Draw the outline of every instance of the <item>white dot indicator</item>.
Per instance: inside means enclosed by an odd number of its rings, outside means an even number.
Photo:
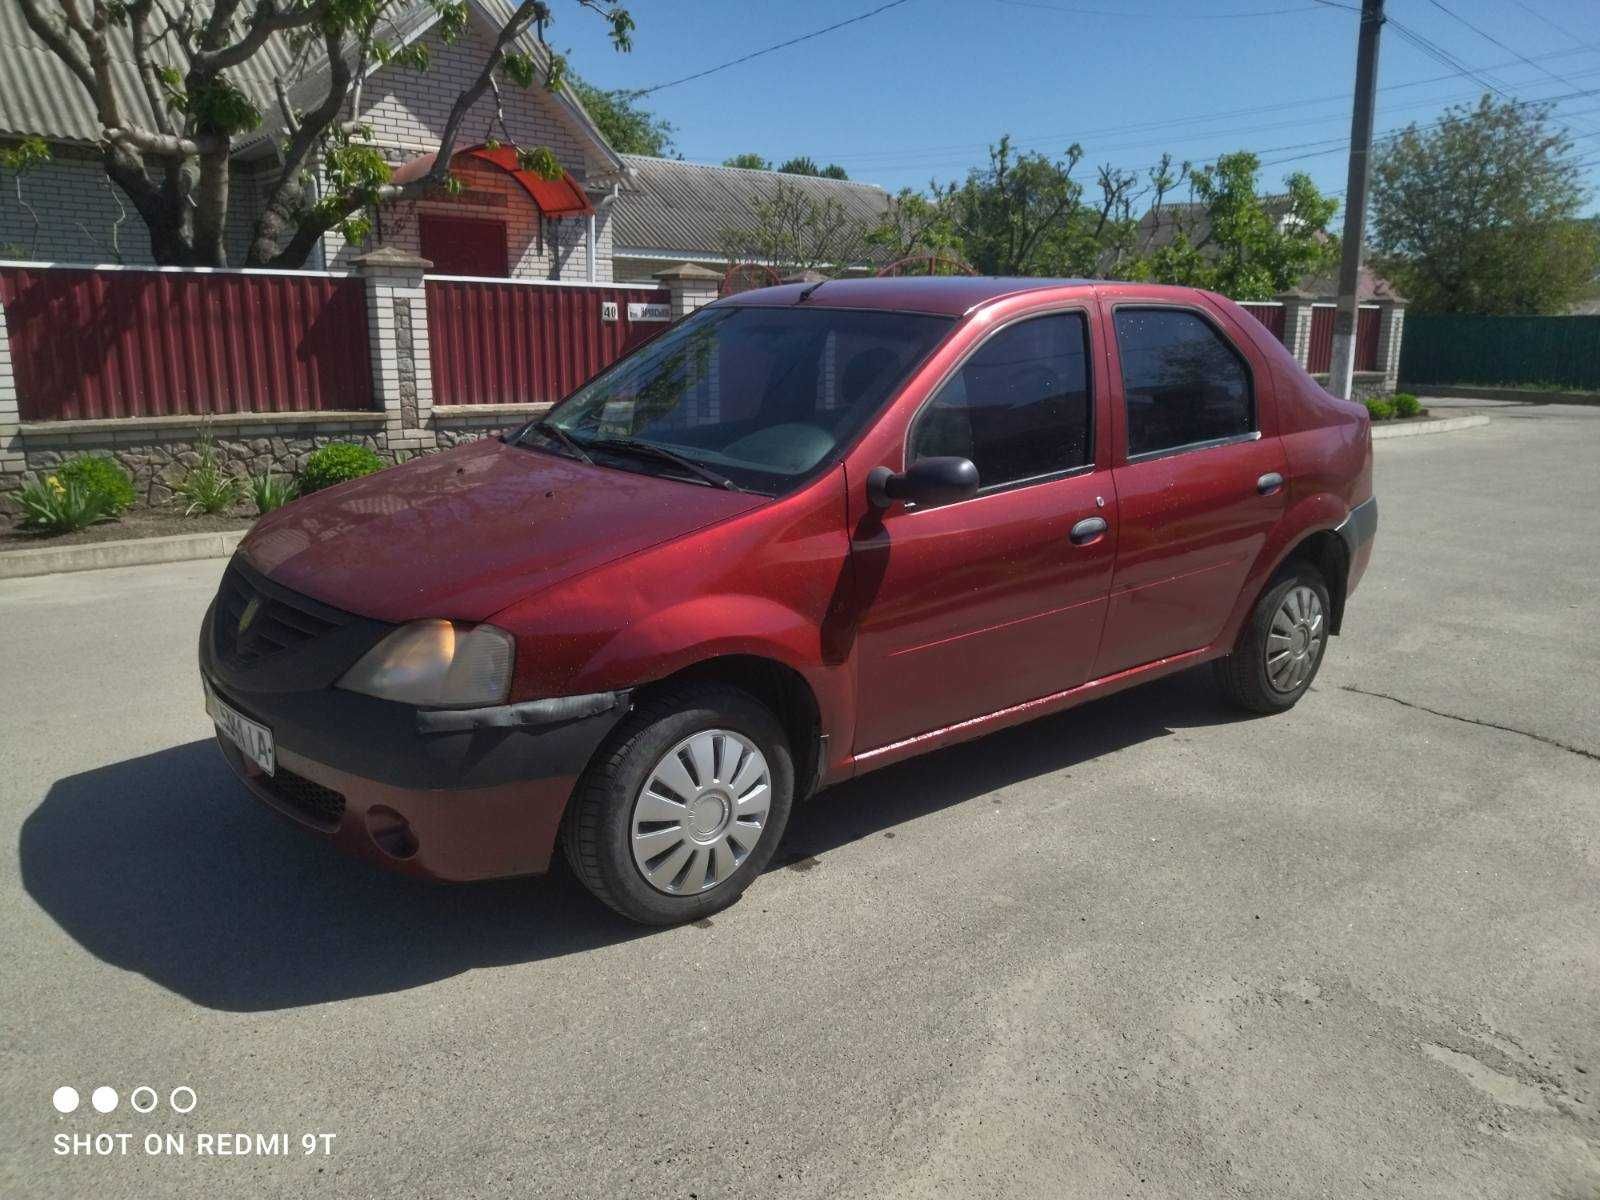
[[[154,1089],[144,1084],[135,1088],[130,1095],[129,1102],[135,1111],[142,1114],[146,1114],[154,1110],[160,1100]]]
[[[79,1093],[72,1086],[62,1086],[55,1090],[52,1098],[53,1104],[57,1111],[63,1114],[70,1114],[78,1108],[80,1101]]]
[[[109,1086],[102,1086],[95,1089],[91,1097],[91,1103],[96,1111],[103,1114],[112,1112],[118,1106],[119,1096],[115,1089]]]
[[[197,1098],[194,1090],[186,1085],[181,1085],[172,1090],[169,1096],[169,1103],[173,1110],[181,1114],[185,1114],[193,1110],[197,1102]],[[186,1094],[187,1104],[183,1104],[179,1101],[180,1094]]]

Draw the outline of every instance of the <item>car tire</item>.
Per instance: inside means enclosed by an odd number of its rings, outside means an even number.
[[[649,925],[672,925],[703,918],[731,905],[768,864],[785,829],[794,797],[794,766],[787,737],[775,716],[750,694],[726,684],[686,684],[644,697],[618,726],[579,781],[562,827],[564,851],[577,877],[599,899],[630,920]]]
[[[1329,634],[1328,619],[1331,608],[1328,588],[1319,570],[1307,563],[1295,561],[1278,574],[1260,598],[1240,632],[1232,653],[1214,663],[1215,678],[1225,699],[1236,708],[1261,715],[1282,712],[1294,706],[1311,685],[1325,656]]]

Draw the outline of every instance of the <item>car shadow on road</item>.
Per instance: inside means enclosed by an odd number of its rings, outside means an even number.
[[[289,1008],[416,987],[471,969],[523,963],[592,950],[650,934],[593,901],[563,868],[546,878],[451,886],[423,884],[344,857],[256,804],[232,776],[213,743],[205,739],[58,780],[21,829],[19,852],[22,881],[29,895],[71,936],[93,954],[212,1009],[247,1012]],[[1173,731],[1231,719],[1191,673],[869,775],[831,790],[797,809],[775,867],[803,865],[834,848],[1034,776],[1049,773]]]

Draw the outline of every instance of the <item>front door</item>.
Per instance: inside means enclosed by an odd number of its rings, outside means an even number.
[[[432,271],[436,274],[501,278],[508,276],[507,225],[502,221],[429,214],[421,214],[419,218],[420,249],[422,257],[432,263]]]
[[[853,572],[867,603],[858,631],[857,754],[1077,685],[1087,679],[1101,633],[1114,557],[1108,472],[1095,469],[1097,421],[1088,310],[1075,309],[1022,319],[993,333],[947,380],[913,420],[907,438],[906,465],[923,457],[956,456],[971,459],[979,470],[980,492],[971,499],[924,509],[897,505],[860,528],[852,544]],[[1108,523],[1073,540],[1074,526],[1095,518]]]
[[[1285,453],[1270,421],[1270,370],[1224,331],[1217,314],[1197,308],[1127,304],[1114,307],[1111,324],[1115,335],[1114,409],[1120,414],[1115,481],[1120,539],[1102,648],[1093,669],[1098,677],[1209,645],[1220,634],[1247,575],[1284,507]]]

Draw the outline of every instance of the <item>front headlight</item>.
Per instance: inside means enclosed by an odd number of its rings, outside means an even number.
[[[472,707],[503,704],[508,696],[514,661],[514,641],[508,633],[489,625],[459,626],[447,620],[431,619],[409,623],[391,632],[339,680],[338,687],[389,700],[430,707]]]

